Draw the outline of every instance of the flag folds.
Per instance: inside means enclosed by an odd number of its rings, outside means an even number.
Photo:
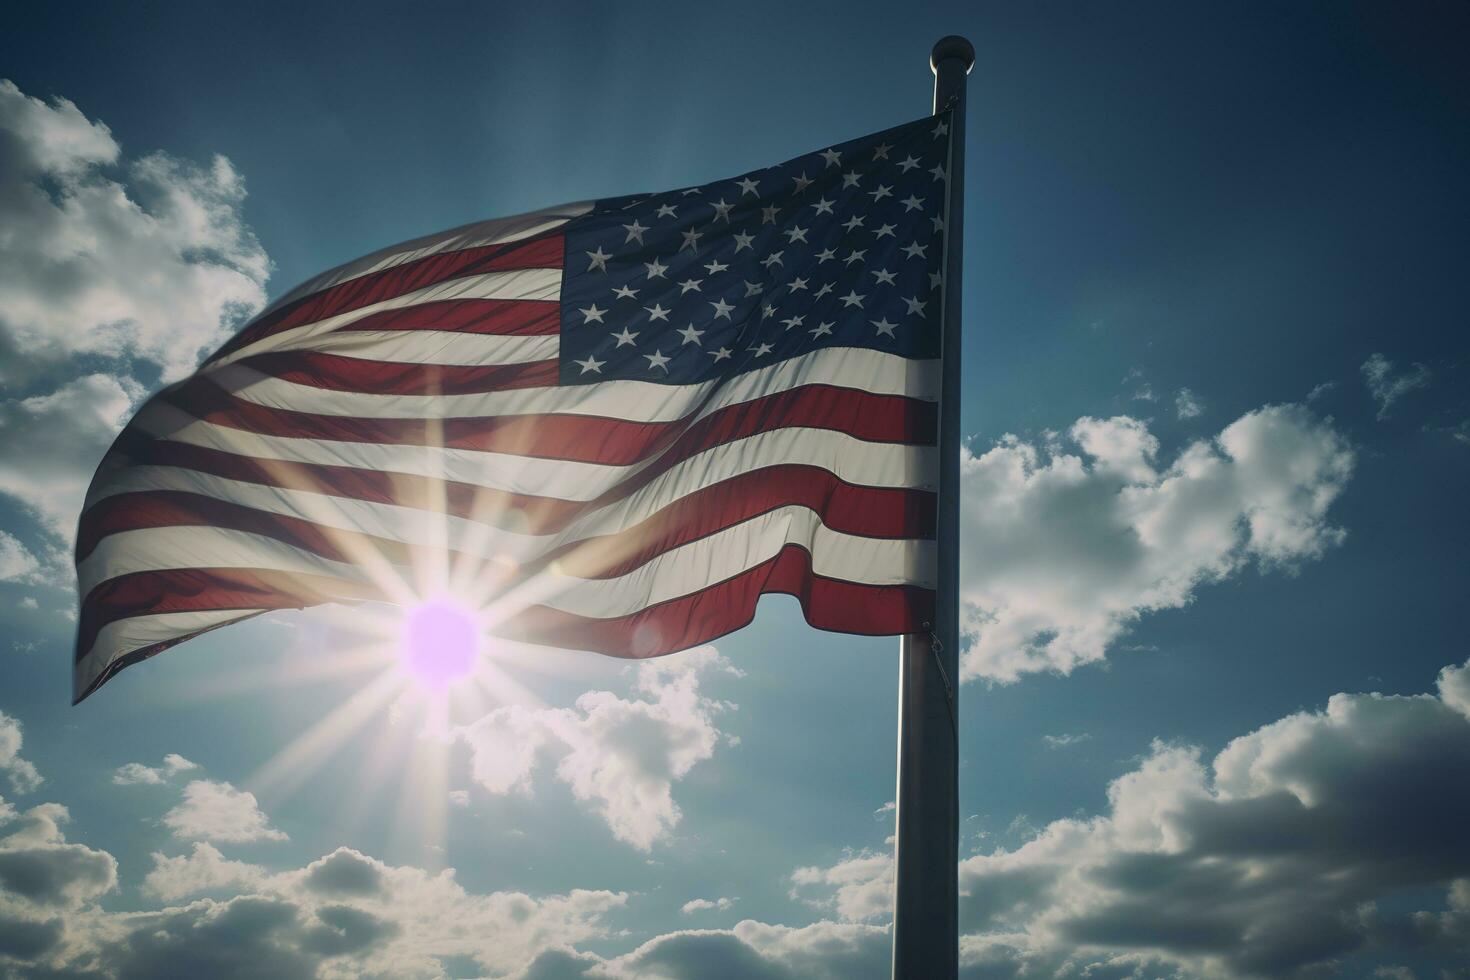
[[[248,324],[191,377],[152,396],[118,438],[95,474],[80,521],[76,552],[80,600],[73,694],[82,700],[122,668],[208,630],[275,609],[367,601],[409,602],[451,579],[469,590],[489,632],[507,638],[628,657],[656,656],[707,641],[749,623],[762,593],[795,595],[812,626],[850,633],[893,634],[917,630],[932,617],[939,336],[949,127],[940,115],[799,157],[784,164],[680,190],[572,205],[476,224],[405,243],[342,266],[301,285]]]

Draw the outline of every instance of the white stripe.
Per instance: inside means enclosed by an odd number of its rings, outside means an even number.
[[[815,575],[870,585],[896,585],[933,579],[933,542],[859,537],[827,529],[812,510],[790,505],[759,516],[705,538],[668,550],[623,576],[593,580],[554,572],[534,577],[486,611],[487,620],[509,616],[534,603],[583,617],[609,618],[627,615],[658,603],[697,593],[775,557],[785,545],[797,544],[810,551]],[[79,590],[84,595],[106,580],[133,573],[202,567],[246,569],[325,577],[343,584],[342,597],[353,598],[361,595],[360,586],[375,584],[382,570],[328,559],[262,535],[214,527],[163,527],[120,532],[106,538],[78,568]],[[406,589],[416,580],[413,569],[393,565]],[[331,583],[314,583],[330,590]]]
[[[532,362],[556,359],[559,355],[559,335],[525,336],[506,336],[431,330],[404,331],[340,331],[302,338],[291,346],[291,350],[312,350],[348,357],[400,363],[465,366],[481,366]]]
[[[678,421],[699,407],[696,418],[720,408],[808,384],[823,384],[887,395],[900,395],[934,402],[938,398],[939,360],[913,360],[867,348],[829,347],[725,379],[680,386],[628,380],[610,380],[596,384],[455,395],[391,395],[328,390],[278,379],[238,364],[210,373],[211,379],[244,400],[278,409],[344,417],[438,419],[550,413],[618,418],[639,422]]]
[[[595,499],[658,460],[657,455],[634,465],[616,466],[464,449],[319,440],[257,434],[195,419],[163,402],[150,403],[132,422],[134,428],[162,439],[265,460],[340,466],[448,480],[502,491],[574,501]],[[675,465],[690,469],[705,466],[739,465],[743,471],[753,464],[804,463],[830,470],[849,482],[870,486],[915,486],[927,473],[932,447],[867,442],[834,430],[792,427],[758,433],[709,448]]]
[[[266,352],[300,348],[308,340],[380,312],[401,309],[433,301],[484,299],[559,301],[562,274],[560,269],[535,268],[492,272],[444,281],[398,296],[265,336],[239,349],[209,361],[199,373],[210,374],[242,358]]]
[[[593,205],[589,202],[579,202],[547,208],[521,215],[477,222],[394,245],[349,262],[311,278],[274,302],[261,316],[267,315],[280,307],[308,295],[347,281],[433,255],[477,247],[518,241],[555,228],[589,211]]]
[[[73,674],[74,686],[73,697],[79,697],[112,662],[127,653],[209,628],[239,621],[267,611],[263,609],[236,609],[159,613],[127,618],[108,623],[99,630],[91,650],[76,663]]]

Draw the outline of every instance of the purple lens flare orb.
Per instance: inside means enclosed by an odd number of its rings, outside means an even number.
[[[403,663],[408,672],[419,684],[433,692],[442,693],[453,683],[468,676],[473,670],[480,651],[481,638],[478,623],[468,611],[450,601],[430,600],[411,610],[406,619],[403,640]]]

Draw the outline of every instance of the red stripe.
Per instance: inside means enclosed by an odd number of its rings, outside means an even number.
[[[265,435],[344,442],[441,447],[615,465],[630,465],[672,447],[682,458],[720,443],[783,427],[807,427],[843,431],[864,441],[924,445],[935,442],[938,408],[933,402],[822,385],[807,385],[718,409],[697,421],[638,422],[602,417],[558,414],[512,415],[434,420],[343,417],[279,409],[240,399],[205,377],[196,377],[161,395],[162,400],[204,421]]]
[[[560,304],[555,301],[477,299],[435,301],[374,313],[336,328],[331,332],[394,331],[430,330],[478,334],[513,336],[556,335],[560,329]]]
[[[564,237],[559,230],[511,243],[483,246],[436,254],[352,279],[311,294],[264,315],[244,328],[213,356],[211,360],[278,332],[387,300],[440,282],[497,271],[539,268],[561,268],[563,263]]]
[[[810,625],[824,630],[867,635],[891,635],[915,631],[933,618],[933,591],[912,586],[875,586],[846,582],[815,575],[806,549],[789,544],[775,558],[697,593],[661,603],[631,615],[603,620],[583,617],[537,605],[495,626],[493,633],[507,638],[622,657],[645,658],[673,652],[716,639],[750,623],[760,594],[785,593],[797,598]],[[211,610],[301,608],[347,597],[364,599],[381,598],[374,587],[288,573],[235,569],[192,569],[142,572],[115,578],[101,585],[84,601],[78,629],[78,659],[93,647],[98,631],[109,622],[151,613]]]
[[[430,395],[473,394],[524,388],[555,386],[558,380],[559,362],[555,359],[514,364],[479,366],[410,364],[356,358],[314,351],[289,350],[262,353],[242,358],[239,363],[289,382],[328,390],[362,392],[390,395]]]

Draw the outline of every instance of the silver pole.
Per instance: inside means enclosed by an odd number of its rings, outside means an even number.
[[[942,980],[958,974],[958,741],[956,691],[958,676],[959,475],[961,360],[961,305],[964,145],[966,79],[975,59],[973,46],[961,36],[947,36],[934,45],[930,65],[935,74],[934,109],[936,116],[949,111],[950,155],[947,170],[941,317],[942,341],[937,528],[937,590],[935,618],[930,631],[901,637],[896,832],[896,871],[892,976],[897,980]]]

